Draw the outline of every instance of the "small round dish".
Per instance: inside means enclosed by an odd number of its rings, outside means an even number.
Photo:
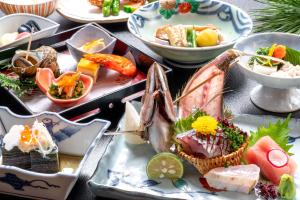
[[[300,86],[300,77],[291,78],[281,77],[276,77],[263,74],[252,71],[248,66],[249,57],[242,57],[237,64],[243,73],[249,78],[261,84],[253,89],[250,94],[251,99],[254,104],[259,107],[263,109],[268,111],[281,113],[292,112],[300,109],[300,90],[296,88]],[[270,46],[274,44],[282,44],[294,49],[300,50],[299,44],[300,42],[300,36],[292,34],[284,33],[261,33],[259,34],[254,34],[237,42],[234,47],[235,49],[246,52],[253,53],[260,47],[265,47]]]
[[[81,96],[77,98],[67,99],[60,99],[54,98],[51,94],[50,96],[49,89],[50,87],[53,82],[58,82],[63,76],[68,75],[72,75],[76,73],[77,72],[66,72],[62,75],[56,79],[55,78],[53,73],[51,69],[47,68],[38,68],[37,71],[36,78],[36,82],[39,87],[43,93],[45,93],[50,100],[59,105],[63,107],[69,107],[74,105],[78,103],[84,99],[88,94],[91,90],[93,85],[93,79],[89,76],[82,74],[81,74],[79,79],[83,82],[84,87],[84,91],[82,95]]]
[[[160,8],[159,2],[155,2],[142,6],[131,15],[128,20],[128,27],[130,32],[139,39],[152,50],[164,58],[180,63],[189,64],[202,63],[215,57],[233,46],[237,39],[243,36],[247,36],[252,30],[252,21],[248,14],[234,5],[217,0],[197,0],[193,1],[193,8],[189,11],[185,13],[180,12],[179,7],[189,2],[182,0],[177,1],[179,6],[171,10],[163,10],[171,14],[167,20],[165,16],[159,14],[163,12]],[[174,25],[182,24],[183,25],[197,25],[201,26],[203,25],[212,24],[219,28],[225,39],[225,43],[216,46],[191,48],[187,47],[177,47],[161,44],[156,41],[154,35],[155,31],[157,28],[167,24]]]

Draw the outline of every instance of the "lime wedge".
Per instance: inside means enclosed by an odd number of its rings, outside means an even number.
[[[175,155],[171,153],[165,152],[158,154],[151,158],[147,165],[147,174],[150,179],[166,178],[169,179],[177,179],[182,177],[184,172],[184,168],[182,163],[180,159]]]

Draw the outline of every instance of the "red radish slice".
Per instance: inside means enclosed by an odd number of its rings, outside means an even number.
[[[267,154],[267,158],[270,163],[275,167],[277,168],[281,168],[287,165],[288,163],[289,158],[287,154],[280,149],[274,149],[270,150]]]

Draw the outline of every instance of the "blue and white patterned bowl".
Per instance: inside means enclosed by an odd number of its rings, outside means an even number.
[[[2,141],[4,134],[8,132],[13,125],[32,125],[35,120],[42,121],[52,136],[56,141],[58,146],[59,152],[63,154],[82,157],[80,164],[74,172],[59,172],[55,174],[44,174],[18,168],[18,167],[2,165],[2,154],[0,149],[0,193],[4,193],[12,195],[22,196],[35,199],[46,199],[61,200],[66,199],[78,179],[80,172],[85,162],[104,132],[111,123],[107,121],[98,119],[86,124],[80,124],[69,121],[63,118],[56,113],[46,112],[31,116],[23,116],[12,113],[8,108],[0,106],[0,147],[2,146]]]
[[[251,32],[253,24],[251,19],[247,13],[233,5],[217,0],[194,0],[197,4],[197,8],[186,14],[180,14],[177,8],[171,11],[173,14],[168,20],[160,14],[160,9],[159,2],[154,2],[140,8],[129,17],[128,23],[128,27],[131,33],[133,34],[142,41],[152,50],[163,57],[180,63],[185,63],[189,64],[194,63],[200,63],[206,61],[215,57],[224,51],[230,48],[234,45],[235,41],[243,36],[247,36]],[[164,45],[154,42],[154,33],[157,28],[165,24],[178,25],[176,24],[195,25],[203,25],[212,24],[220,28],[227,42],[221,45],[209,47],[187,48]],[[188,2],[192,2],[189,0],[179,0],[179,3]]]

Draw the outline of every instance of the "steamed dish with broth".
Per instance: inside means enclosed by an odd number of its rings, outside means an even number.
[[[171,25],[167,24],[156,29],[155,34],[155,41],[162,44],[169,45],[177,47],[192,47],[190,48],[202,47],[215,46],[221,44],[224,40],[223,36],[218,28],[212,25],[203,26],[193,25]]]
[[[251,57],[248,63],[249,68],[250,68],[255,72],[276,77],[289,78],[300,77],[300,52],[296,50],[283,45],[280,45],[274,44],[270,47],[265,47],[259,48],[256,52],[256,54],[261,55],[269,56],[287,61],[287,64],[278,63],[278,62],[258,57]]]

